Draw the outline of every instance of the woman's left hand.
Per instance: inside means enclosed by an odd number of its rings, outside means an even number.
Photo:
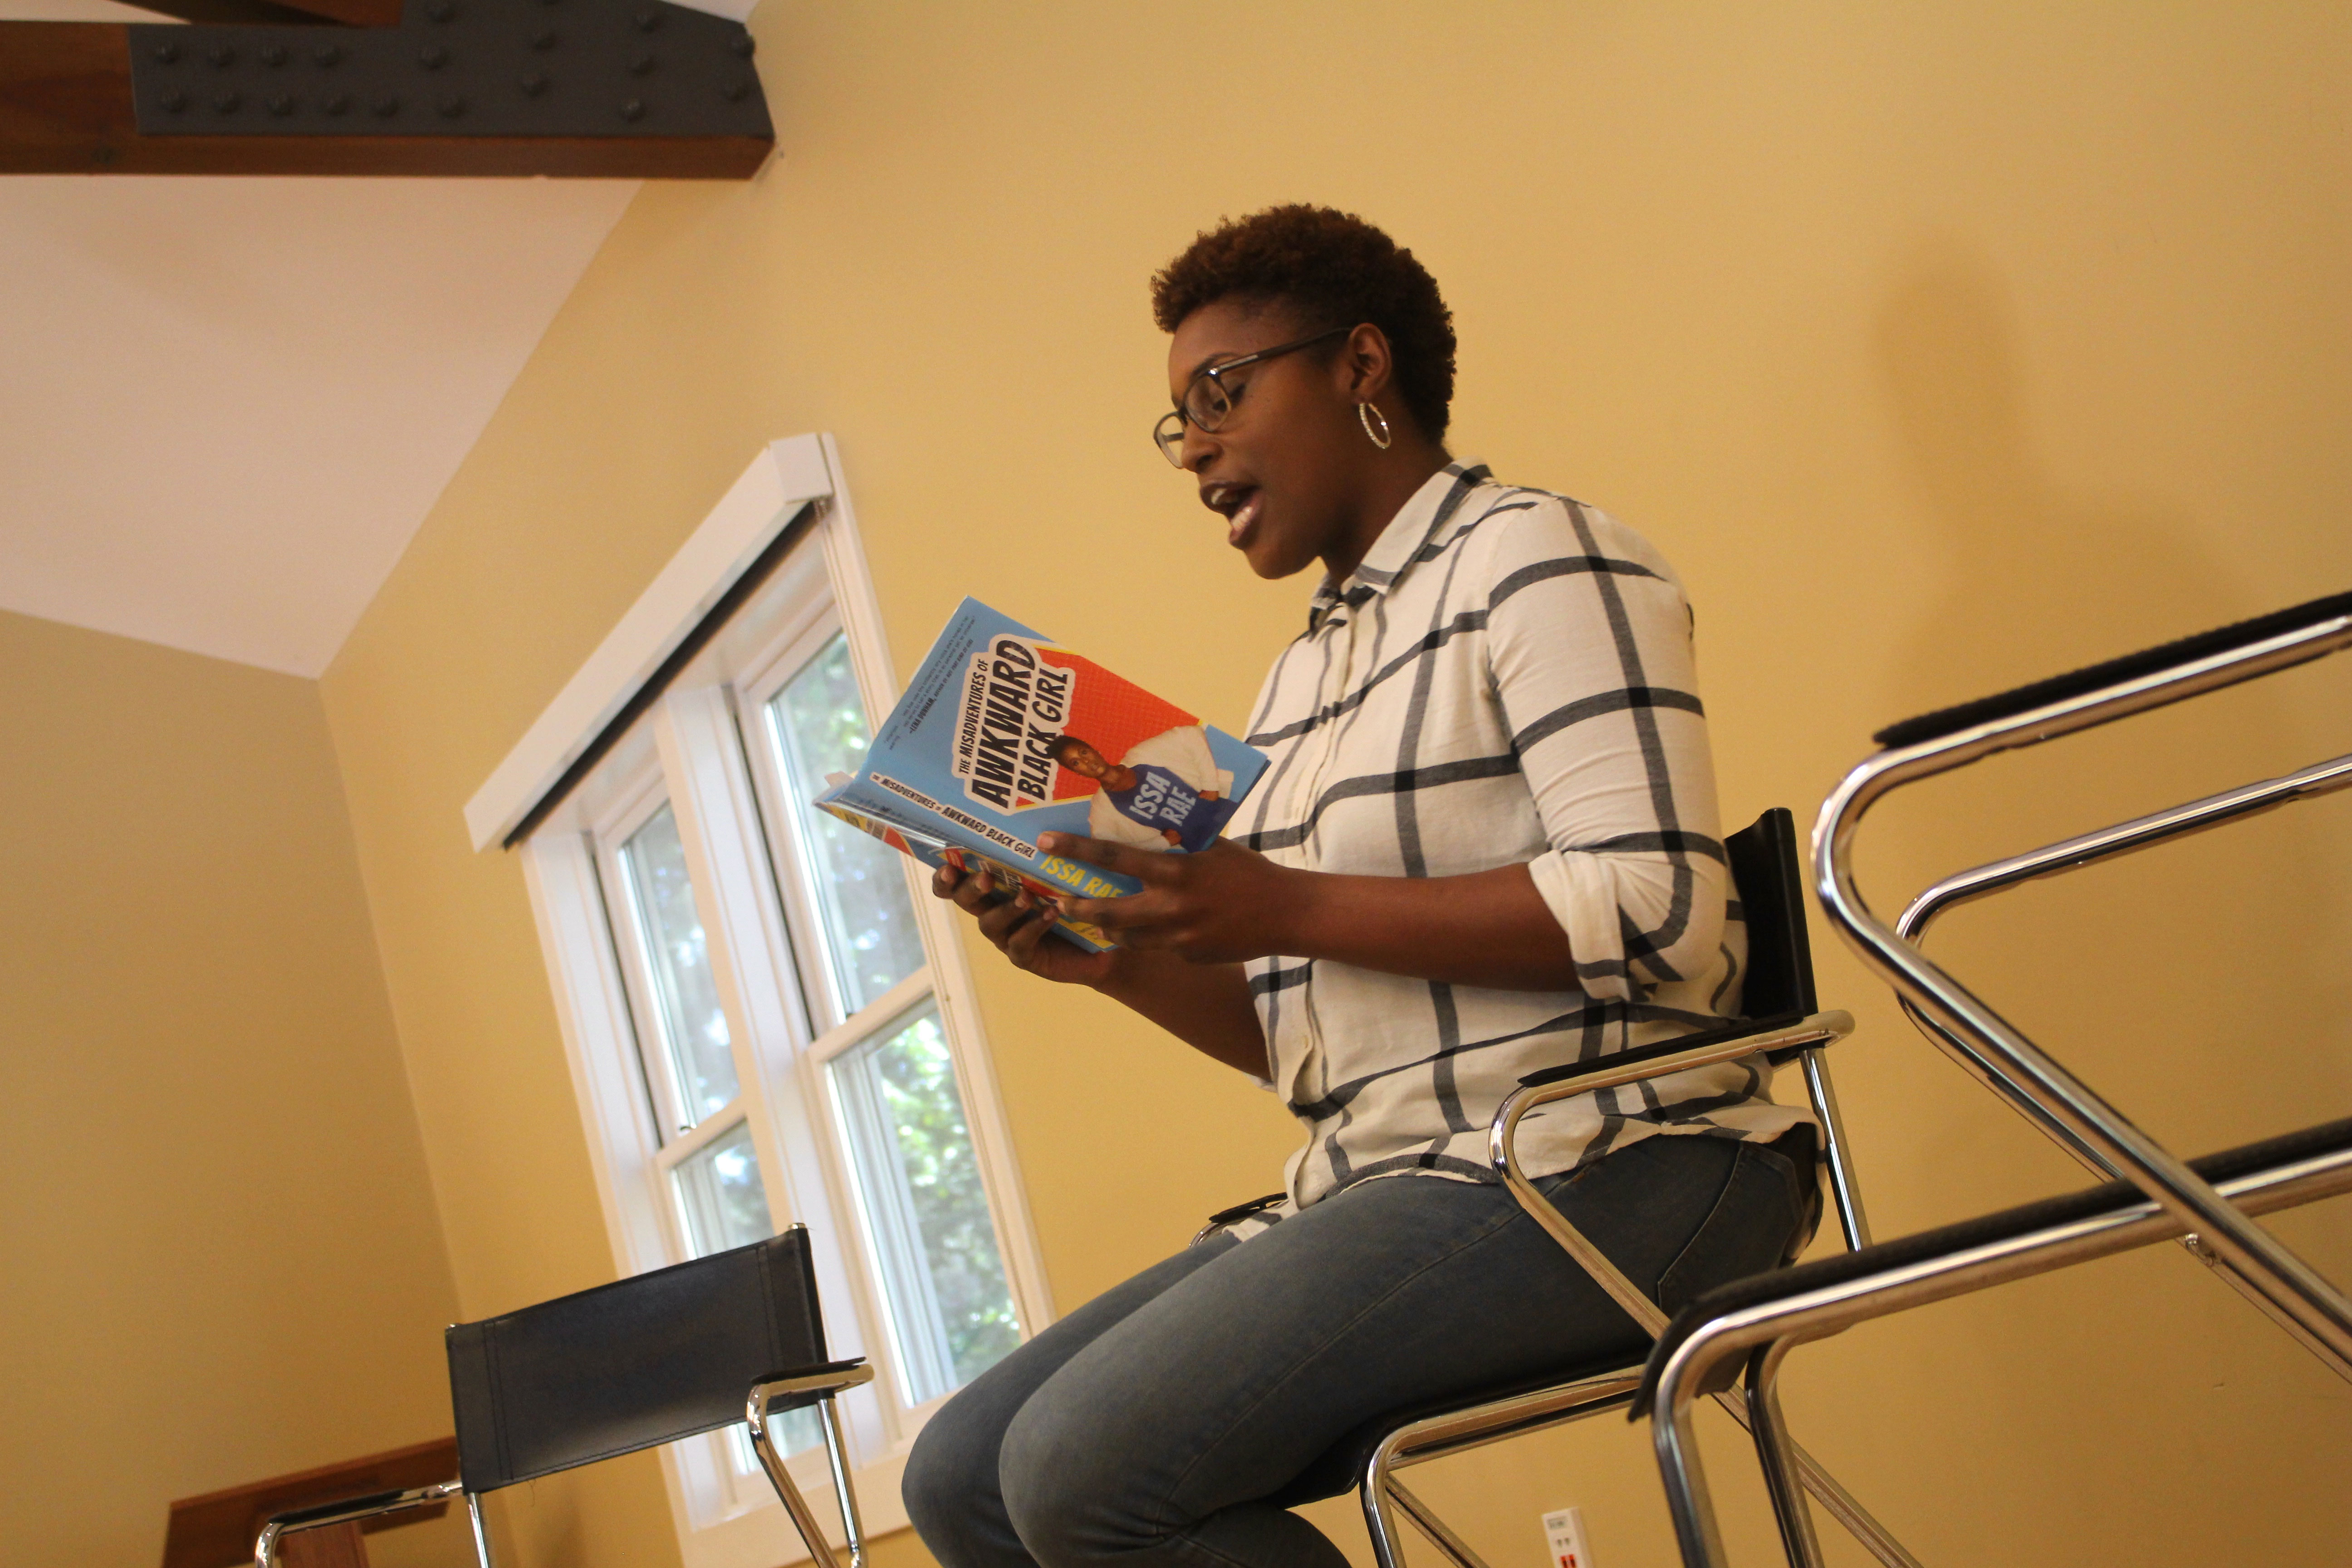
[[[1294,950],[1287,939],[1310,873],[1283,868],[1257,853],[1221,838],[1197,854],[1151,853],[1097,838],[1058,833],[1040,836],[1040,850],[1140,880],[1144,888],[1135,894],[1114,899],[1065,899],[1069,917],[1099,925],[1127,948],[1171,952],[1195,963],[1232,963]]]

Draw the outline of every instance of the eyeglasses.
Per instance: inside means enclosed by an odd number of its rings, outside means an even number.
[[[1222,378],[1234,372],[1353,331],[1352,327],[1336,327],[1308,337],[1277,345],[1208,367],[1192,377],[1179,405],[1160,419],[1153,429],[1154,441],[1171,464],[1181,469],[1184,426],[1188,423],[1207,433],[1220,429],[1245,389],[1240,385],[1227,386]]]

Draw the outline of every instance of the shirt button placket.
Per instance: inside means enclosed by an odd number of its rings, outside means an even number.
[[[1318,740],[1313,763],[1303,773],[1292,803],[1292,819],[1305,826],[1321,792],[1324,780],[1334,762],[1340,721],[1337,713],[1316,728]],[[1319,714],[1333,709],[1350,685],[1356,655],[1356,617],[1350,610],[1341,625],[1347,636],[1340,657],[1326,665],[1332,672],[1318,688],[1313,711]],[[1301,999],[1306,1042],[1297,1077],[1317,1097],[1325,1091],[1318,1070],[1325,1056],[1319,1022],[1310,984]],[[1303,834],[1299,847],[1302,863],[1307,869],[1318,869],[1315,830],[1309,826]]]
[[[1308,823],[1333,759],[1339,721],[1336,715],[1317,726],[1314,761],[1301,774],[1292,804],[1292,817],[1304,827],[1300,846],[1303,862],[1308,869],[1319,869],[1316,849],[1317,830]],[[1344,629],[1347,636],[1340,658],[1326,662],[1328,673],[1317,691],[1314,712],[1320,715],[1335,708],[1340,693],[1346,691],[1354,655],[1354,616],[1348,614],[1338,629],[1327,626],[1327,636]]]

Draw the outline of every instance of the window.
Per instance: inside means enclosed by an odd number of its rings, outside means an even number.
[[[898,855],[807,805],[828,774],[855,770],[893,686],[845,500],[831,484],[832,451],[805,437],[818,456],[818,513],[715,632],[520,845],[620,1267],[633,1272],[751,1241],[795,1222],[811,1229],[833,1354],[870,1357],[878,1377],[843,1405],[861,1502],[877,1531],[900,1523],[897,1468],[929,1411],[1044,1323],[1042,1280],[953,928]],[[800,1550],[739,1434],[673,1445],[665,1464],[688,1568],[786,1562]],[[467,810],[479,841],[494,841],[631,695],[605,670],[654,668],[665,657],[643,600],[614,634],[646,645],[597,655],[558,701]],[[765,522],[738,500],[765,471],[758,464],[646,594],[690,626],[728,585],[709,566],[746,560],[799,509],[767,484]],[[776,1437],[819,1491],[820,1431],[810,1411],[778,1417]],[[782,442],[761,462],[783,470]]]
[[[856,770],[871,735],[852,671],[847,637],[828,619],[820,620],[775,667],[769,679],[746,689],[760,710],[778,814],[791,825],[777,858],[805,938],[803,972],[824,976],[826,1004],[810,1057],[823,1065],[825,1097],[887,1324],[902,1394],[910,1406],[929,1406],[984,1370],[1019,1342],[1018,1321],[925,952],[905,858],[807,804],[829,776]]]
[[[701,1256],[766,1238],[776,1231],[740,1088],[746,1076],[734,1058],[734,1042],[721,1005],[675,813],[656,794],[625,814],[599,849],[600,881],[606,893],[605,917],[628,997],[635,1058],[661,1146],[651,1157],[649,1173],[669,1208],[676,1233],[664,1262]],[[773,1434],[787,1455],[804,1451],[823,1441],[816,1414],[805,1409],[777,1416]],[[757,1464],[746,1439],[730,1433],[730,1492]]]

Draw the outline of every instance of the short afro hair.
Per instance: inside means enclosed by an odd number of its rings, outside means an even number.
[[[1325,207],[1296,204],[1270,207],[1202,233],[1152,279],[1152,310],[1160,329],[1171,332],[1196,310],[1229,297],[1290,307],[1305,331],[1370,322],[1380,327],[1391,342],[1398,393],[1423,432],[1433,440],[1442,439],[1449,422],[1457,348],[1450,313],[1429,270],[1381,230],[1353,215]]]

